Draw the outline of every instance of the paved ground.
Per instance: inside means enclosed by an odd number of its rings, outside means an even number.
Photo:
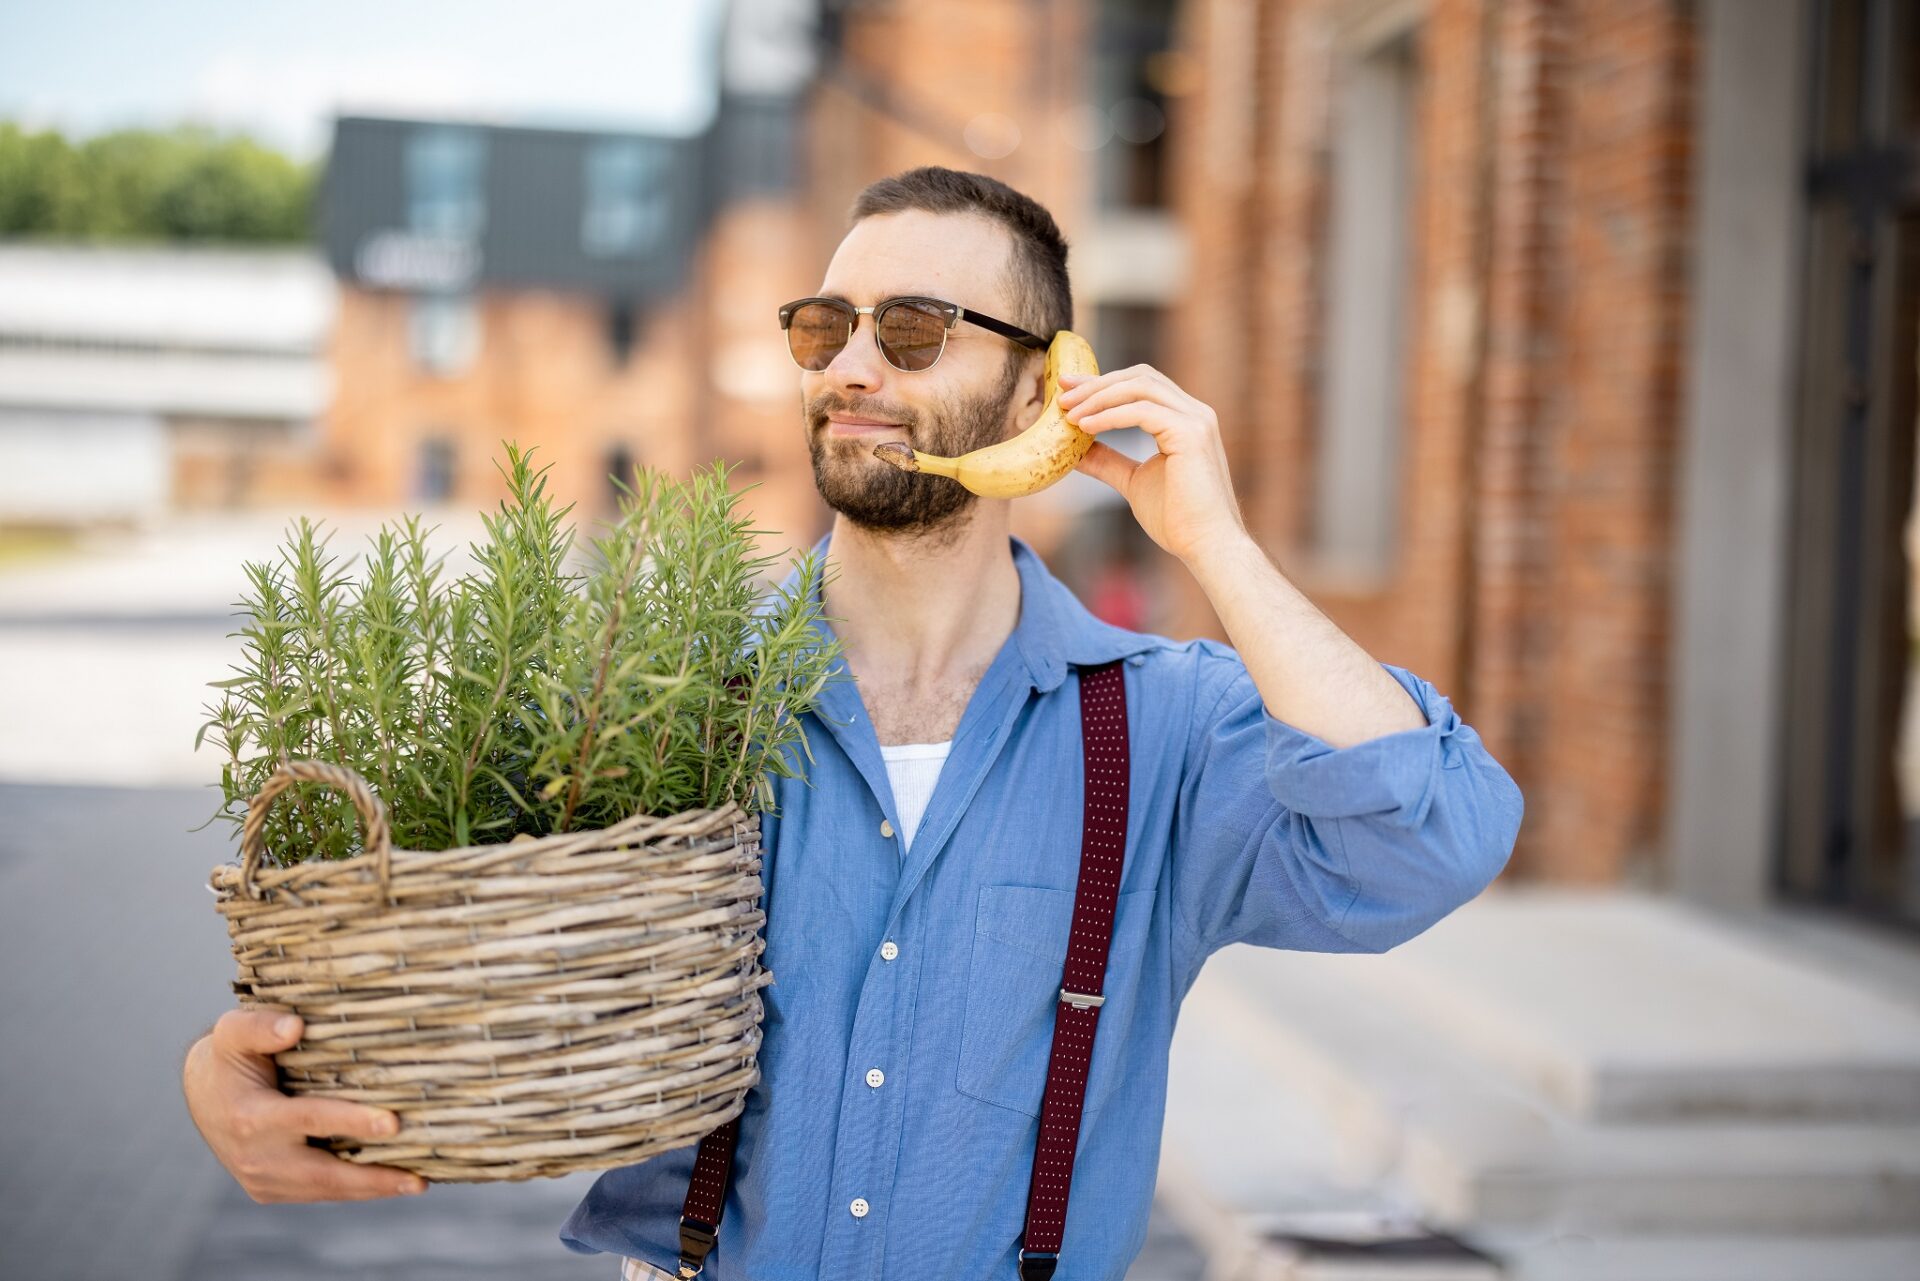
[[[217,694],[205,683],[228,677],[242,650],[235,604],[246,592],[245,562],[277,558],[287,518],[274,512],[182,517],[147,530],[93,530],[77,549],[0,561],[0,707],[8,719],[0,731],[0,780],[11,782],[192,786],[218,777],[218,742],[193,750],[193,738]],[[465,541],[480,535],[475,513],[438,512],[426,522],[442,526],[431,545],[448,559],[443,573],[454,576],[470,564]],[[379,515],[341,513],[324,517],[331,552],[346,559],[360,555]]]
[[[210,866],[229,857],[231,836],[223,822],[190,833],[217,808],[218,790],[0,784],[0,1172],[0,1275],[44,1281],[189,1281],[320,1281],[346,1277],[385,1281],[612,1281],[607,1260],[569,1255],[554,1234],[591,1175],[502,1187],[436,1186],[422,1198],[340,1206],[258,1206],[240,1192],[201,1144],[180,1100],[177,1071],[186,1045],[229,1003],[230,955],[204,879]],[[1201,1266],[1190,1246],[1159,1221],[1129,1281],[1198,1281]]]

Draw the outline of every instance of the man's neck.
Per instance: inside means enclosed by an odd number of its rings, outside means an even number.
[[[996,519],[977,511],[972,522],[934,537],[904,538],[865,529],[836,515],[826,559],[838,565],[833,581],[822,589],[822,608],[845,647],[848,665],[857,677],[894,688],[931,689],[981,671],[998,652],[1018,621],[1021,591],[1004,514]]]

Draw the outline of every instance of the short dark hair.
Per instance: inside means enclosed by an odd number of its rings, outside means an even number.
[[[1073,327],[1073,308],[1067,263],[1068,245],[1047,208],[1002,182],[980,173],[923,165],[873,182],[858,195],[849,214],[849,227],[870,216],[912,210],[939,213],[974,213],[996,220],[1013,235],[1013,249],[1009,266],[1009,285],[1015,314],[1003,318],[1049,340],[1057,331]],[[1016,348],[1010,359],[1015,359],[1026,350]]]

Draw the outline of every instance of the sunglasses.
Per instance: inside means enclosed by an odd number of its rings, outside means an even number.
[[[1049,342],[1019,327],[946,301],[925,296],[900,296],[860,308],[838,298],[808,297],[781,306],[778,319],[787,335],[790,356],[802,371],[822,372],[847,345],[862,313],[873,315],[875,342],[890,365],[904,372],[920,372],[932,367],[943,353],[949,331],[962,319],[1030,348],[1045,349]]]

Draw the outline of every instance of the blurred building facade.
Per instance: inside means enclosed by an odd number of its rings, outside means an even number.
[[[417,120],[338,120],[322,195],[323,242],[342,291],[331,355],[341,391],[327,414],[322,466],[333,495],[343,502],[392,504],[473,500],[501,493],[502,439],[538,448],[554,492],[595,516],[611,515],[619,498],[611,480],[642,464],[681,474],[718,456],[728,459],[738,486],[759,486],[743,507],[776,530],[810,526],[811,481],[790,466],[770,474],[768,406],[792,400],[791,368],[771,321],[780,278],[794,271],[790,224],[794,115],[790,98],[740,89],[735,81],[708,131],[688,138]]]
[[[336,305],[335,282],[311,252],[8,244],[0,250],[0,523],[49,526],[142,520],[170,510],[225,506],[257,493],[310,494],[311,457],[332,381],[326,353]]]
[[[1076,319],[1108,368],[1152,362],[1218,411],[1249,526],[1286,573],[1371,653],[1434,679],[1520,781],[1530,801],[1513,876],[1561,883],[1673,887],[1710,902],[1839,901],[1881,918],[1920,920],[1920,730],[1906,705],[1914,401],[1912,7],[1885,0],[998,0],[733,0],[718,38],[716,115],[696,136],[355,117],[340,119],[321,196],[322,270],[311,256],[8,249],[0,264],[0,407],[21,511],[315,499],[374,505],[490,502],[503,437],[539,447],[562,499],[610,514],[613,472],[730,460],[757,526],[801,546],[825,528],[776,307],[816,288],[859,190],[878,177],[928,162],[992,173],[1047,204],[1070,240]],[[1115,621],[1177,635],[1224,634],[1189,577],[1148,543],[1110,489],[1079,474],[1013,507],[1016,529]],[[56,466],[53,440],[94,441],[113,469]],[[1152,448],[1136,430],[1107,438],[1137,454]],[[193,396],[168,399],[190,365]]]
[[[582,471],[644,448],[651,459],[679,468],[687,461],[690,378],[662,374],[687,363],[686,318],[668,313],[667,300],[690,292],[687,272],[703,215],[697,143],[674,139],[420,121],[344,119],[337,122],[321,200],[324,246],[343,291],[333,353],[342,391],[328,415],[326,466],[344,498],[371,503],[436,502],[484,491],[503,436],[537,447],[555,467],[553,484],[581,494]]]
[[[321,195],[324,250],[342,285],[332,353],[339,391],[325,418],[323,469],[333,496],[351,503],[466,501],[500,492],[491,464],[505,435],[543,448],[557,493],[610,509],[608,475],[637,462],[679,470],[725,456],[754,490],[742,506],[790,545],[810,544],[831,517],[812,485],[795,373],[774,318],[779,304],[816,288],[859,190],[879,176],[929,162],[995,173],[1053,208],[1072,240],[1077,322],[1111,365],[1160,360],[1167,313],[1186,286],[1187,235],[1172,214],[1166,142],[1168,88],[1176,88],[1171,0],[1108,5],[824,4],[814,0],[735,0],[715,52],[720,91],[714,121],[694,138],[576,132],[451,121],[340,119]],[[1078,475],[1015,510],[1020,530],[1082,586],[1149,547],[1106,486]],[[1137,592],[1112,594],[1136,624],[1166,623]],[[934,64],[952,73],[936,84],[922,73]],[[941,60],[962,45],[976,56]]]
[[[1249,526],[1286,574],[1370,653],[1433,679],[1525,789],[1527,817],[1501,885],[1383,958],[1225,950],[1189,993],[1175,1045],[1160,1187],[1228,1278],[1306,1275],[1327,1222],[1358,1222],[1449,1276],[1602,1280],[1914,1276],[1920,1201],[1920,950],[1920,626],[1913,623],[1916,329],[1920,303],[1920,9],[1889,0],[1190,0],[1180,11],[1195,87],[1173,114],[1176,208],[1193,241],[1193,280],[1169,330],[1168,372],[1218,411]],[[1219,632],[1203,600],[1189,590],[1178,632]],[[1469,1243],[1426,1238],[1437,1223]]]

